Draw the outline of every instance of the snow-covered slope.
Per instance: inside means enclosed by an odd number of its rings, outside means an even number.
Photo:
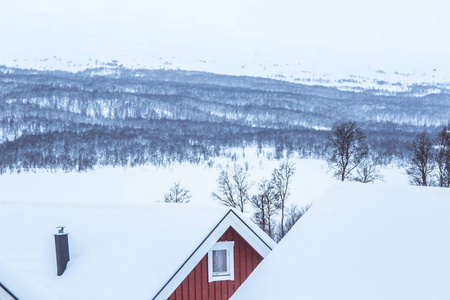
[[[450,299],[450,241],[448,237],[450,228],[450,190],[435,188],[371,186],[359,184],[337,184],[324,195],[293,228],[274,250],[259,266],[232,298],[233,300],[248,299],[284,299],[333,300],[426,299]]]
[[[95,52],[87,54],[65,52],[57,55],[30,54],[20,57],[16,54],[4,55],[0,60],[0,64],[12,67],[29,68],[44,70],[64,70],[76,72],[90,68],[106,67],[111,69],[103,71],[102,75],[113,74],[116,66],[123,66],[129,68],[192,70],[239,76],[253,76],[283,80],[303,84],[329,86],[351,91],[374,90],[381,94],[408,92],[416,85],[425,85],[430,87],[416,96],[439,93],[444,89],[450,89],[450,57],[446,55],[416,53],[406,51],[382,50],[349,50],[321,47],[302,46],[286,43],[278,43],[249,39],[231,39],[223,40],[219,37],[202,37],[202,38],[183,39],[169,43],[153,44],[141,52],[117,51],[113,54]]]
[[[9,263],[1,259],[0,260],[0,283],[8,289],[9,293],[2,293],[2,289],[0,286],[0,299],[5,299],[1,297],[6,297],[7,300],[10,299],[8,294],[12,292],[15,297],[21,297],[18,299],[49,300],[57,300],[52,295],[47,292],[41,287],[36,284],[31,278],[24,274],[20,272]]]

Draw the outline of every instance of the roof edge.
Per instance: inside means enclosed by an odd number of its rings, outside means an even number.
[[[19,298],[18,298],[8,289],[0,282],[0,288],[4,290],[7,294],[8,295],[12,297],[12,299],[17,300],[19,300]]]
[[[263,258],[271,251],[276,244],[275,242],[271,245],[260,236],[262,234],[267,235],[262,230],[258,233],[241,216],[237,212],[230,208],[227,213],[223,217],[214,227],[197,247],[189,256],[177,270],[152,299],[154,300],[167,299],[204,256],[230,226],[234,228],[243,238],[250,237],[247,241]]]

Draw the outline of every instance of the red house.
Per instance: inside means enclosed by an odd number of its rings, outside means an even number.
[[[64,204],[36,205],[29,203],[0,203],[0,228],[8,228],[0,231],[0,239],[5,247],[0,247],[0,281],[12,295],[22,300],[50,299],[79,300],[121,300],[125,299],[184,300],[229,299],[257,266],[274,248],[275,242],[268,236],[245,215],[236,210],[222,207],[208,207],[185,204],[165,204],[102,206]],[[55,245],[53,238],[57,225],[65,225],[68,236],[70,259],[62,276],[57,276]]]
[[[253,224],[243,218],[238,211],[230,209],[191,255],[163,287],[153,299],[187,300],[204,300],[209,299],[222,300],[229,299],[263,259],[273,248],[275,244],[265,233]]]

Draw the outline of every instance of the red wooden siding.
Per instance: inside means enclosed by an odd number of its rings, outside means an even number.
[[[224,300],[229,299],[250,274],[263,259],[231,226],[218,241],[234,241],[234,263],[235,281],[217,281],[208,283],[208,266],[207,253],[198,264],[177,288],[168,299],[171,300]]]

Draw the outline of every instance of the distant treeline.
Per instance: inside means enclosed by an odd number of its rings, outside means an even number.
[[[326,150],[326,138],[333,124],[347,120],[356,121],[365,132],[376,163],[387,163],[393,160],[404,160],[409,154],[408,147],[416,135],[426,129],[432,134],[450,119],[450,95],[446,92],[420,97],[404,94],[396,96],[377,96],[370,92],[362,93],[346,92],[319,86],[309,86],[259,78],[217,75],[208,73],[164,70],[95,69],[77,73],[0,68],[0,172],[28,170],[40,168],[84,171],[98,165],[131,166],[147,164],[167,165],[175,161],[201,162],[223,154],[227,148],[251,146],[275,148],[275,158],[295,153],[303,157],[323,157]]]
[[[160,120],[152,120],[147,128],[130,128],[112,129],[105,126],[93,125],[78,126],[78,130],[67,130],[63,132],[54,132],[35,134],[27,134],[11,141],[7,141],[0,144],[0,174],[8,170],[15,171],[26,171],[38,168],[70,170],[81,171],[91,169],[96,165],[133,166],[148,164],[167,166],[174,162],[188,161],[192,163],[199,163],[221,155],[225,155],[226,150],[232,147],[242,147],[248,145],[258,145],[260,149],[267,146],[271,140],[277,140],[273,146],[276,150],[274,158],[280,159],[285,154],[301,153],[305,156],[313,156],[320,155],[324,149],[322,143],[323,137],[318,136],[313,130],[293,130],[285,132],[280,136],[278,132],[272,129],[266,129],[258,131],[249,131],[244,127],[184,121]]]

